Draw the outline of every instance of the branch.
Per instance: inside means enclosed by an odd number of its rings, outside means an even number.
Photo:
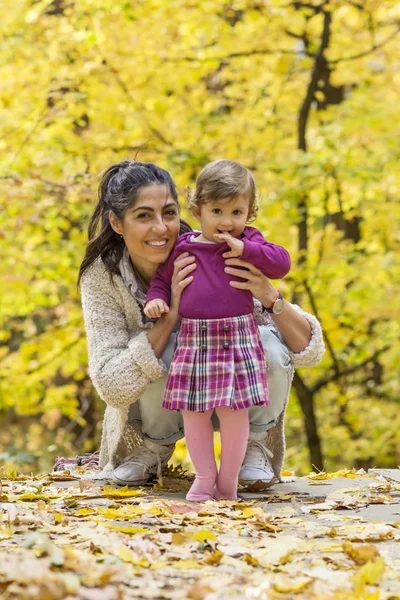
[[[318,382],[310,389],[313,394],[315,393],[328,384],[339,379],[340,378],[345,376],[356,372],[364,367],[372,361],[373,361],[383,352],[384,352],[390,348],[390,345],[387,345],[382,348],[378,350],[372,355],[366,359],[362,362],[337,372],[327,377],[322,379]]]
[[[338,64],[341,62],[349,61],[364,57],[383,47],[384,46],[397,36],[400,30],[400,26],[398,26],[396,30],[387,38],[382,42],[378,44],[373,45],[370,49],[350,56],[328,61],[329,65],[333,65]]]
[[[19,147],[11,158],[7,166],[8,169],[10,169],[23,149],[27,144],[30,140],[33,135],[40,124],[47,116],[51,111],[46,106],[42,111],[37,121],[33,125],[30,130],[25,137],[23,141]]]
[[[358,3],[355,1],[348,0],[348,4],[349,4],[355,8],[361,11],[363,11],[365,8],[361,2],[359,3]]]
[[[314,11],[314,15],[316,15],[322,12],[324,8],[329,2],[329,0],[324,0],[320,5],[316,5],[308,2],[304,2],[296,1],[291,2],[289,6],[291,6],[297,10],[301,10],[305,8],[309,9],[313,11]]]
[[[121,88],[132,103],[134,103],[134,98],[131,93],[129,89],[121,77],[118,71],[109,61],[102,53],[102,58],[103,62],[108,68],[111,71]],[[148,123],[146,119],[144,119],[146,125],[153,134],[164,144],[170,147],[173,147],[173,144],[166,139],[161,132]],[[100,53],[100,48],[98,48],[98,49]]]
[[[82,337],[81,336],[79,337],[63,347],[60,351],[55,354],[48,360],[31,369],[26,372],[26,375],[30,375],[34,373],[39,371],[50,364],[55,360],[61,356],[66,352],[72,348],[78,343],[81,341]]]
[[[174,58],[169,58],[165,59],[165,62],[178,62],[182,61],[189,62],[202,62],[217,61],[222,62],[229,59],[241,57],[245,57],[259,55],[270,55],[283,54],[297,56],[300,54],[296,51],[292,50],[278,49],[273,50],[269,49],[261,49],[257,50],[253,49],[255,50],[240,51],[229,54],[224,56],[220,56],[202,57],[202,58],[190,56],[182,56]]]
[[[313,276],[312,281],[313,283],[317,279],[322,262],[325,247],[326,231],[326,223],[323,223],[323,227],[322,231],[321,240],[318,253],[318,257]],[[329,195],[325,182],[324,184],[324,195],[323,200],[325,217],[329,216],[328,215],[328,205]]]

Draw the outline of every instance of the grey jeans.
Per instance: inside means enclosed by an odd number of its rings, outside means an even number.
[[[263,347],[267,355],[268,373],[268,386],[270,402],[268,407],[256,406],[249,408],[250,431],[254,433],[265,432],[276,425],[278,419],[284,407],[289,391],[292,373],[292,368],[287,348],[281,341],[273,328],[266,326],[259,326]],[[146,438],[161,445],[171,444],[184,437],[183,419],[180,411],[169,411],[161,407],[167,375],[165,374],[158,380],[150,384],[141,398],[136,402],[131,404],[129,412],[129,423]],[[163,354],[162,359],[168,367],[171,363],[175,342],[175,334],[173,334]],[[214,430],[219,431],[219,421],[214,411],[212,418]]]

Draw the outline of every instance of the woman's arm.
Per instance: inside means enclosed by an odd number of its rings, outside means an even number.
[[[115,408],[127,407],[138,399],[150,383],[158,379],[165,370],[163,364],[156,357],[147,336],[148,330],[143,330],[141,313],[133,296],[130,310],[137,319],[137,331],[132,334],[128,329],[124,306],[121,296],[122,281],[111,283],[109,273],[100,262],[91,266],[83,276],[81,289],[82,305],[87,337],[89,365],[89,372],[94,385],[101,398],[109,405]]]
[[[303,325],[305,320],[308,325],[307,329],[310,333],[309,343],[301,350],[295,351],[287,344],[291,360],[294,367],[312,367],[318,365],[325,351],[323,339],[322,329],[316,317],[302,310],[299,306],[286,303],[291,310],[291,313],[300,317]],[[287,343],[283,338],[280,330],[272,317],[272,315],[262,310],[262,306],[260,302],[255,299],[254,304],[254,313],[256,320],[259,325],[273,326],[277,331],[283,342]],[[291,334],[297,335],[297,328],[294,323],[294,332]],[[289,319],[289,322],[295,323]]]
[[[261,324],[274,324],[291,353],[295,366],[302,366],[302,360],[307,352],[312,349],[314,358],[309,360],[317,365],[324,351],[321,328],[316,318],[285,301],[282,313],[278,315],[262,312],[260,305],[256,311],[256,316]],[[277,297],[278,291],[265,276],[254,266],[239,259],[230,259],[226,261],[227,266],[225,270],[231,275],[244,278],[243,270],[233,268],[236,267],[246,268],[247,272],[245,277],[246,281],[240,282],[231,281],[230,285],[235,288],[250,290],[255,298],[264,306],[270,308]],[[300,360],[295,360],[298,354]]]
[[[311,328],[309,323],[304,317],[304,316],[295,311],[291,304],[284,300],[284,306],[282,312],[278,315],[271,314],[271,317],[275,324],[285,343],[292,352],[298,353],[303,351],[308,345],[311,339]],[[265,306],[263,302],[261,303]]]
[[[137,311],[138,333],[132,337],[127,328],[126,317],[121,301],[121,293],[117,288],[124,283],[111,282],[109,274],[100,261],[92,265],[82,279],[82,304],[87,336],[90,375],[94,385],[101,398],[109,405],[116,408],[126,407],[140,398],[147,386],[160,377],[166,368],[160,359],[178,319],[178,309],[181,292],[192,279],[186,275],[194,268],[194,257],[189,257],[186,253],[186,257],[182,255],[177,259],[176,275],[173,279],[171,306],[170,312],[162,317],[151,329],[143,329],[140,311],[135,299],[132,297],[132,311]]]

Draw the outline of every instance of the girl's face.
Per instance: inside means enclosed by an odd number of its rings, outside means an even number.
[[[171,196],[167,187],[162,185],[151,185],[141,189],[134,204],[126,212],[121,221],[111,212],[109,217],[111,226],[118,234],[122,234],[132,262],[139,272],[149,280],[155,274],[157,267],[167,259],[173,248],[180,231],[179,206]]]
[[[218,242],[218,238],[213,237],[215,234],[224,233],[229,233],[234,237],[238,237],[243,231],[246,225],[249,213],[249,199],[244,196],[240,196],[234,199],[226,198],[215,201],[205,203],[200,206],[193,209],[193,215],[200,221],[202,234],[207,239],[214,242]]]

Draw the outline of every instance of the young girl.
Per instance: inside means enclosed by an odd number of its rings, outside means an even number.
[[[246,449],[249,431],[248,408],[253,405],[269,405],[268,400],[265,357],[254,315],[253,297],[250,291],[238,289],[229,285],[233,278],[225,272],[225,259],[235,257],[251,263],[272,279],[282,278],[290,270],[290,257],[285,249],[266,241],[258,230],[245,224],[256,216],[256,192],[254,179],[249,170],[239,163],[228,160],[219,160],[211,163],[202,170],[197,180],[195,192],[188,202],[191,212],[201,223],[201,233],[191,232],[181,235],[167,261],[159,267],[150,285],[144,310],[148,317],[157,318],[169,310],[171,280],[176,256],[186,251],[196,257],[196,267],[192,281],[182,294],[179,311],[182,320],[177,340],[177,346],[168,376],[163,403],[163,408],[182,411],[187,445],[196,473],[195,480],[186,497],[189,501],[202,501],[213,498],[237,499],[238,475]],[[218,474],[214,454],[211,414],[215,408],[220,423],[221,445],[221,466]]]

